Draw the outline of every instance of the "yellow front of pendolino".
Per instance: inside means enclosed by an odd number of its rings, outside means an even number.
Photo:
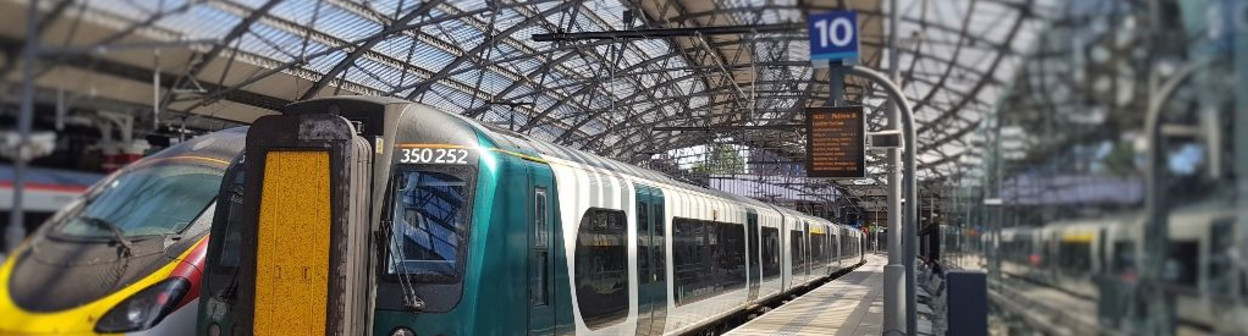
[[[72,309],[55,312],[33,312],[22,309],[11,299],[8,285],[18,258],[24,251],[24,246],[18,248],[0,267],[0,336],[65,335],[101,335],[93,332],[96,322],[111,309],[119,303],[139,291],[167,278],[177,266],[193,249],[189,249],[176,259],[156,271],[128,286],[103,298]]]

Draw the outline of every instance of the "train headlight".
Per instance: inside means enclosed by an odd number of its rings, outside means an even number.
[[[176,277],[161,282],[144,289],[124,300],[114,307],[99,320],[94,328],[97,333],[119,333],[139,331],[148,329],[154,326],[175,309],[177,305],[189,291],[191,286],[190,282],[183,278]]]
[[[393,330],[390,334],[390,336],[416,336],[415,332],[408,328],[404,327],[398,327]]]

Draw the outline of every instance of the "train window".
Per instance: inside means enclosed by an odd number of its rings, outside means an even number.
[[[826,257],[830,263],[833,262],[837,262],[845,256],[840,251],[840,240],[839,236],[844,234],[835,227],[831,227],[829,234],[825,235],[825,243]]]
[[[1113,244],[1114,248],[1113,269],[1115,273],[1122,274],[1127,274],[1134,273],[1135,265],[1135,250],[1134,243],[1129,241],[1118,241]]]
[[[826,235],[819,233],[811,233],[811,257],[815,267],[821,267],[826,264],[824,247],[826,242]]]
[[[846,247],[843,254],[846,258],[852,260],[852,256],[856,254],[856,238],[852,236],[851,231],[846,231],[842,233],[842,234],[846,242]]]
[[[1016,241],[1006,242],[1002,244],[1003,255],[1009,260],[1019,263],[1025,264],[1030,262],[1029,260],[1030,254],[1029,241],[1015,240]]]
[[[700,247],[699,251],[702,255],[703,265],[703,269],[708,271],[710,275],[705,278],[705,293],[714,293],[724,274],[723,270],[718,265],[722,256],[721,241],[722,238],[713,223],[708,221],[698,221],[703,227],[701,232],[705,235],[703,240],[704,244]]]
[[[1233,285],[1232,272],[1235,252],[1234,239],[1234,220],[1230,218],[1218,218],[1211,223],[1209,239],[1210,239],[1208,271],[1208,279],[1211,293],[1230,295],[1233,291]]]
[[[1044,268],[1048,267],[1049,260],[1053,259],[1051,244],[1047,241],[1042,241],[1041,243],[1042,245],[1041,258],[1039,258],[1039,262],[1035,263],[1038,267]]]
[[[823,259],[824,263],[832,263],[837,261],[841,256],[835,245],[834,239],[837,237],[829,233],[821,234],[822,244],[822,251]]]
[[[666,237],[666,223],[663,205],[660,203],[652,207],[655,233],[651,241],[654,261],[655,275],[656,279],[664,279],[666,276],[666,247],[665,243]]]
[[[245,211],[242,211],[244,175],[241,168],[242,164],[230,167],[222,181],[230,181],[227,187],[227,197],[218,201],[214,209],[213,223],[210,229],[212,237],[225,237],[209,240],[209,260],[216,273],[233,274],[240,263],[241,237],[240,224],[243,220]]]
[[[799,231],[791,231],[791,243],[792,247],[791,252],[791,274],[795,276],[805,274],[805,243],[803,238],[804,236],[803,232]]]
[[[763,274],[763,278],[773,278],[779,276],[781,267],[780,258],[780,244],[779,229],[770,227],[763,227],[761,236],[762,248]]]
[[[839,242],[838,251],[840,255],[845,256],[849,255],[851,250],[849,244],[848,232],[841,232],[839,239],[838,237]]]
[[[760,252],[758,219],[756,215],[752,214],[747,217],[747,238],[748,242],[747,251],[750,261],[750,278],[752,287],[757,287],[757,283],[761,277],[762,265]]]
[[[532,304],[536,306],[548,305],[549,267],[548,261],[549,249],[549,235],[546,221],[547,207],[547,199],[546,188],[535,188],[534,193],[533,227],[534,231],[534,245],[532,271],[530,290],[530,299]]]
[[[849,242],[850,248],[849,255],[850,257],[856,256],[860,253],[859,248],[860,250],[859,238],[854,236],[849,236]]]
[[[1170,257],[1167,261],[1165,272],[1165,279],[1179,285],[1195,288],[1197,284],[1198,274],[1198,268],[1199,246],[1197,241],[1171,241],[1169,253]]]
[[[1083,241],[1064,241],[1059,243],[1059,263],[1058,268],[1064,271],[1069,275],[1084,275],[1091,270],[1091,246],[1089,242]]]
[[[1096,242],[1097,246],[1096,249],[1098,265],[1098,273],[1105,273],[1107,268],[1108,260],[1107,246],[1108,228],[1101,228],[1097,237]]]
[[[405,169],[396,173],[394,178],[389,235],[389,258],[387,264],[387,273],[391,275],[401,275],[414,281],[447,283],[458,281],[462,268],[462,256],[468,232],[469,190],[465,173]]]
[[[543,249],[548,248],[549,242],[549,238],[546,215],[547,209],[547,193],[545,188],[535,188],[534,193],[534,210],[533,215],[535,247]]]
[[[649,224],[648,222],[649,210],[647,204],[643,202],[637,202],[636,207],[637,217],[636,221],[637,235],[637,259],[640,283],[645,284],[650,282],[651,278],[648,273],[650,268],[650,254],[649,252],[651,244],[648,228]]]
[[[675,273],[673,286],[678,304],[684,303],[692,298],[711,293],[714,283],[711,270],[706,268],[709,258],[705,251],[708,242],[703,222],[698,220],[676,217],[673,221],[673,248]]]
[[[621,322],[627,317],[629,306],[628,292],[629,288],[626,217],[623,211],[591,208],[585,214],[579,226],[575,256],[575,281],[578,305],[582,317],[589,328],[598,329]]]
[[[745,259],[745,230],[743,225],[732,223],[710,222],[717,227],[720,237],[719,242],[720,254],[718,272],[721,276],[720,283],[722,290],[730,290],[743,287],[746,282]]]
[[[848,252],[844,256],[845,259],[850,259],[848,260],[853,261],[856,259],[854,258],[859,252],[859,238],[854,236],[849,232],[843,233],[848,236],[848,244],[850,248]]]
[[[56,233],[68,236],[98,238],[112,237],[115,229],[120,234],[128,237],[178,234],[202,214],[213,215],[205,211],[217,195],[224,170],[198,165],[174,163],[149,165],[126,171],[95,188],[85,198],[85,202],[69,212],[71,216],[53,216],[63,222],[50,224],[56,226]]]

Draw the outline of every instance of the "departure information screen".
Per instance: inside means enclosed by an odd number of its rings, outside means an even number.
[[[806,162],[807,176],[812,177],[857,178],[865,177],[865,139],[864,108],[860,106],[849,106],[845,107],[813,107],[806,110],[807,149]]]

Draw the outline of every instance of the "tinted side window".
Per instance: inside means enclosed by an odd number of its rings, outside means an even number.
[[[673,230],[674,266],[675,270],[673,287],[678,305],[684,303],[693,298],[713,293],[716,280],[713,260],[712,241],[707,232],[708,227],[703,221],[676,217],[673,221]]]
[[[1193,288],[1197,287],[1199,246],[1196,241],[1171,241],[1169,251],[1170,257],[1167,261],[1164,273],[1167,280],[1182,286]]]
[[[720,235],[719,244],[721,258],[718,261],[719,274],[721,274],[721,285],[724,290],[731,290],[744,287],[746,279],[745,264],[745,233],[744,226],[740,224],[716,222],[707,222],[716,227]]]
[[[666,250],[665,239],[667,226],[662,204],[660,203],[652,207],[655,232],[651,242],[652,246],[651,250],[654,261],[654,268],[656,271],[658,280],[666,277]]]
[[[1091,269],[1091,246],[1089,242],[1061,242],[1059,245],[1059,266],[1066,273],[1072,275],[1078,275],[1087,274]]]
[[[1134,242],[1120,241],[1113,244],[1114,248],[1113,268],[1114,272],[1120,274],[1129,273],[1133,273],[1135,260]]]
[[[629,281],[627,266],[627,238],[626,218],[624,211],[593,208],[587,211],[579,225],[575,254],[575,281],[578,305],[582,317],[589,328],[597,329],[623,321],[627,317],[629,301],[628,295]]]
[[[849,235],[848,231],[843,231],[840,237],[841,247],[840,247],[842,255],[848,256],[852,254],[852,240]]]
[[[1210,292],[1227,295],[1232,294],[1233,284],[1232,274],[1230,270],[1234,268],[1235,249],[1234,242],[1234,218],[1220,218],[1213,221],[1211,227],[1208,272],[1210,288]]]
[[[747,231],[748,243],[747,250],[747,254],[750,260],[750,276],[753,281],[757,282],[759,277],[761,276],[761,256],[759,253],[760,244],[759,229],[758,222],[756,217],[752,217],[748,220]]]
[[[779,276],[781,267],[780,258],[780,251],[779,247],[780,243],[779,229],[770,227],[762,227],[762,246],[763,278],[771,278]]]
[[[639,279],[642,284],[648,283],[651,278],[648,273],[650,268],[650,249],[651,243],[648,230],[649,224],[649,209],[646,203],[642,202],[636,203],[637,223],[637,258],[639,273]]]
[[[211,252],[208,260],[215,273],[234,274],[240,263],[240,256],[241,232],[240,227],[245,211],[242,211],[244,174],[242,173],[241,164],[231,166],[223,179],[227,184],[222,187],[222,192],[219,198],[213,219],[213,225],[210,230],[213,237],[218,237],[210,241]]]
[[[811,233],[811,257],[813,262],[813,266],[820,267],[826,263],[824,246],[826,242],[826,235],[817,233]]]
[[[547,290],[550,280],[548,276],[549,272],[548,260],[550,240],[546,224],[547,202],[546,190],[542,188],[535,188],[534,193],[533,228],[534,232],[533,260],[531,272],[530,297],[531,303],[536,306],[548,305],[549,301],[549,294]]]
[[[746,276],[745,258],[746,254],[745,225],[740,224],[698,220],[678,217],[673,219],[673,240],[675,271],[673,287],[677,304],[683,304],[728,290],[743,288],[746,283]],[[769,258],[765,254],[764,263]]]
[[[804,273],[805,259],[804,260],[805,253],[804,234],[800,231],[791,231],[791,242],[792,248],[790,249],[792,261],[791,268],[792,275],[796,276],[806,274]]]

